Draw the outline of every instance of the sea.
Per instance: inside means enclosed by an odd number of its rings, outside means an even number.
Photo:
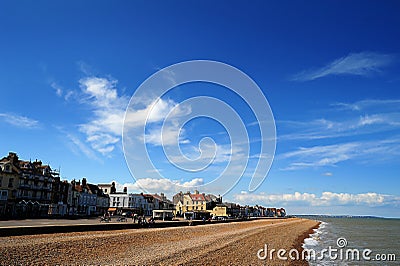
[[[321,222],[319,228],[315,229],[313,234],[308,238],[304,240],[303,248],[310,250],[307,260],[311,266],[318,265],[400,265],[400,219],[381,218],[371,217],[330,217],[311,216],[303,218],[315,219]]]

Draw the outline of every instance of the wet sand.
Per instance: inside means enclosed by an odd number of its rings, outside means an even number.
[[[257,252],[268,244],[268,252],[272,249],[284,249],[289,250],[296,247],[301,253],[301,244],[303,240],[317,226],[319,222],[305,219],[291,218],[293,219],[267,219],[244,222],[239,222],[172,228],[151,228],[127,230],[84,232],[57,234],[4,237],[0,237],[0,249],[1,265],[307,265],[307,261],[297,260],[279,260],[275,252],[272,261],[268,256],[264,259],[258,259]]]

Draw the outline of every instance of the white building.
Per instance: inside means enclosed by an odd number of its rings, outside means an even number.
[[[149,216],[153,215],[153,210],[171,209],[169,208],[173,206],[172,202],[168,201],[164,195],[164,194],[159,195],[157,194],[142,194],[132,193],[128,194],[125,188],[123,192],[119,192],[110,194],[110,211],[120,214],[126,211],[131,211],[140,215],[144,215]]]

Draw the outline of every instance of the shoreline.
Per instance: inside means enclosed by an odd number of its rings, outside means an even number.
[[[302,234],[298,236],[293,247],[294,248],[301,254],[303,253],[304,247],[303,247],[305,239],[309,238],[311,235],[315,233],[314,229],[318,229],[320,227],[321,223],[320,221],[316,221],[317,223],[316,225],[312,227],[308,230]],[[301,260],[300,259],[299,264],[292,264],[295,265],[309,265],[309,262],[306,260]]]
[[[313,220],[294,218],[279,220],[264,219],[242,222],[223,223],[192,226],[127,230],[82,232],[2,237],[0,239],[0,253],[4,259],[3,263],[13,265],[67,264],[106,265],[228,265],[309,265],[303,261],[279,260],[275,257],[271,260],[260,260],[257,256],[257,251],[263,248],[265,244],[277,250],[281,248],[289,250],[302,238],[307,235],[319,223]]]

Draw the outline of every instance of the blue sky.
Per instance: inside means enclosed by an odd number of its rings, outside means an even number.
[[[59,2],[49,1],[29,2],[3,1],[0,5],[0,82],[2,97],[0,111],[1,155],[15,150],[22,159],[39,159],[55,168],[60,168],[62,176],[67,179],[87,177],[89,182],[102,183],[114,180],[132,192],[140,191],[125,161],[121,134],[124,114],[130,99],[142,82],[160,69],[188,60],[210,60],[222,62],[238,68],[254,80],[267,98],[275,119],[277,140],[275,157],[269,175],[255,192],[248,192],[251,174],[261,153],[259,124],[248,106],[232,92],[214,84],[192,83],[178,86],[162,97],[151,125],[145,132],[148,141],[146,145],[155,169],[147,169],[144,164],[136,163],[136,167],[143,173],[139,182],[151,190],[172,194],[177,184],[188,184],[199,188],[229,163],[230,157],[229,135],[221,124],[212,119],[200,118],[191,120],[178,132],[175,124],[196,108],[184,100],[199,96],[215,97],[234,108],[242,120],[250,139],[249,157],[241,150],[234,150],[234,158],[248,158],[248,168],[238,184],[223,197],[227,200],[243,203],[286,207],[289,213],[357,214],[399,217],[400,188],[400,53],[400,4],[395,1],[353,1],[349,2],[323,1],[269,3],[262,1],[248,3],[231,1],[227,2],[141,1],[79,1]],[[179,144],[184,154],[193,159],[200,155],[199,146],[206,158],[211,158],[216,147],[216,158],[206,172],[182,173],[165,158],[161,148]],[[176,119],[170,121],[164,145],[160,145],[158,128],[172,109]],[[154,103],[143,101],[136,111],[144,110]],[[174,81],[174,73],[165,72],[166,81]],[[224,193],[226,188],[216,187],[212,193]],[[174,182],[160,179],[160,174]],[[200,146],[199,141],[209,136]]]

